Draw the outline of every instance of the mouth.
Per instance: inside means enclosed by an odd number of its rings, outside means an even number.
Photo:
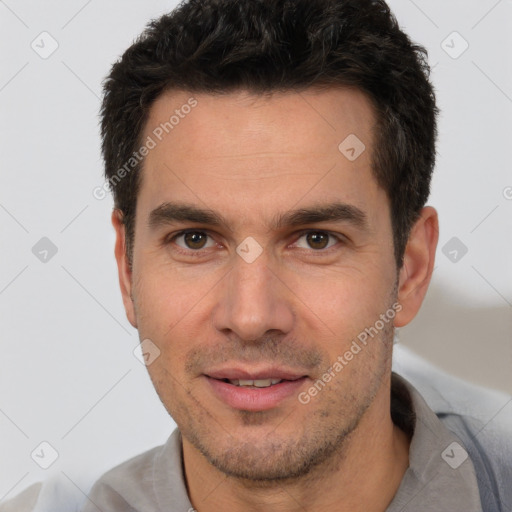
[[[291,372],[275,371],[268,371],[266,375],[253,375],[237,370],[225,370],[221,372],[211,372],[204,375],[211,391],[219,400],[233,409],[249,411],[260,411],[272,409],[277,407],[290,398],[297,397],[300,389],[309,378],[305,375],[299,375]]]
[[[223,379],[217,379],[223,382],[229,383],[233,385],[238,386],[257,388],[267,388],[288,380],[288,379],[273,378],[263,379],[229,379],[225,378]]]

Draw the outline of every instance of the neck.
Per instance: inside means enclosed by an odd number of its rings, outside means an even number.
[[[229,477],[210,464],[187,440],[183,438],[184,467],[190,501],[198,512],[216,512],[220,510],[227,512],[265,512],[270,509],[274,511],[299,512],[306,510],[313,512],[384,512],[396,493],[409,462],[409,437],[392,423],[390,412],[390,383],[388,379],[381,387],[372,405],[366,412],[358,425],[336,453],[326,462],[301,478],[288,481],[255,482]]]

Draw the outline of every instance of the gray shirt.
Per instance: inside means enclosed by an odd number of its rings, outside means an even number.
[[[409,466],[404,475],[398,490],[386,512],[482,512],[478,484],[473,463],[460,439],[443,424],[418,392],[406,379],[393,372],[392,377],[392,419],[403,430],[412,434],[409,455]],[[190,512],[194,510],[187,494],[183,471],[181,433],[177,427],[166,443],[131,459],[109,471],[95,483],[81,512]]]

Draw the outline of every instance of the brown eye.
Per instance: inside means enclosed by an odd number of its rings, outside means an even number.
[[[183,231],[175,236],[169,241],[175,243],[179,247],[190,250],[197,251],[215,246],[215,243],[208,234],[203,231]]]
[[[326,248],[329,242],[329,234],[322,232],[311,232],[306,235],[307,242],[310,247],[317,250]]]
[[[189,232],[182,235],[187,248],[194,249],[203,249],[206,244],[208,238],[206,234],[201,232]]]
[[[307,231],[301,235],[294,245],[302,249],[307,249],[315,251],[322,252],[336,245],[342,241],[341,235],[334,234],[324,231]]]

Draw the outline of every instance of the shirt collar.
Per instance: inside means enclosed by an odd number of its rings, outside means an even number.
[[[392,401],[395,405],[392,415],[396,424],[412,427],[412,436],[409,453],[409,467],[403,477],[397,492],[386,512],[429,510],[445,510],[471,512],[482,512],[477,480],[473,464],[460,439],[445,426],[427,404],[416,388],[401,376],[392,372]]]

